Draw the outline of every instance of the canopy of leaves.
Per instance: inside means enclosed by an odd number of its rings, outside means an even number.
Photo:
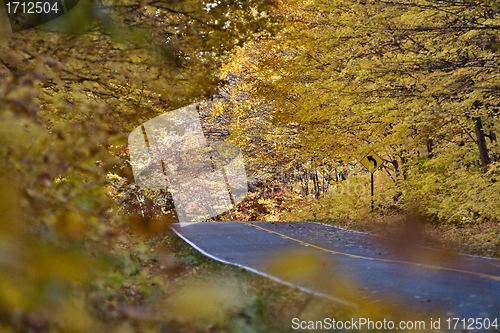
[[[165,112],[214,93],[219,83],[215,71],[231,49],[251,38],[268,35],[276,26],[268,16],[269,2],[265,1],[104,1],[81,0],[77,7],[61,17],[34,29],[13,33],[6,19],[0,22],[0,220],[2,244],[0,248],[0,330],[21,329],[26,318],[30,327],[34,315],[46,329],[57,327],[58,331],[84,332],[95,331],[90,326],[71,322],[68,318],[87,323],[83,301],[72,288],[99,276],[101,285],[108,283],[105,278],[128,277],[136,270],[127,252],[116,248],[116,241],[126,239],[116,227],[124,225],[124,217],[117,213],[120,208],[112,198],[116,191],[116,181],[132,181],[126,146],[128,133],[143,122]],[[164,230],[148,220],[134,219],[141,231],[159,231]],[[100,264],[104,265],[111,255],[114,259],[103,277]],[[135,196],[139,190],[130,185],[130,196]],[[132,248],[141,242],[130,242]]]
[[[386,170],[406,194],[408,201],[420,201],[421,208],[432,215],[451,221],[469,221],[471,216],[498,219],[500,214],[490,193],[498,193],[496,170],[499,150],[494,130],[499,124],[499,74],[498,33],[500,28],[499,1],[441,1],[437,0],[397,1],[314,0],[307,1],[281,2],[277,12],[285,21],[283,29],[274,37],[250,42],[241,47],[225,69],[225,74],[237,77],[230,101],[219,105],[220,109],[231,109],[234,114],[234,127],[238,128],[250,114],[284,131],[293,126],[300,141],[300,154],[356,163],[370,148],[378,151],[386,161]],[[488,149],[493,161],[487,174],[482,174],[479,162],[478,141],[475,132],[475,119],[482,119],[484,133],[489,135]],[[241,135],[266,139],[259,130]],[[275,136],[272,144],[286,146],[290,143]],[[258,105],[265,105],[265,112]]]

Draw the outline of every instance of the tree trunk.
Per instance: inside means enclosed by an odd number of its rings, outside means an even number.
[[[495,142],[497,142],[497,138],[496,133],[492,130],[491,129],[489,136],[490,139],[492,143]]]
[[[488,149],[487,149],[485,137],[481,119],[480,117],[476,117],[475,119],[474,117],[475,124],[476,142],[478,146],[480,158],[483,169],[486,169],[490,162],[490,160],[488,154]]]
[[[309,194],[309,173],[307,168],[306,167],[304,174],[304,196],[308,196]]]
[[[313,176],[315,191],[314,195],[316,199],[319,198],[320,192],[319,181],[317,173],[317,168],[315,168],[313,169],[314,173],[314,176]]]
[[[325,177],[322,178],[322,192],[325,193],[326,193],[326,183],[325,176],[326,178],[326,173],[324,172]]]
[[[432,139],[428,139],[427,142],[427,146],[428,156],[429,158],[433,157],[432,150],[433,152],[433,141]]]

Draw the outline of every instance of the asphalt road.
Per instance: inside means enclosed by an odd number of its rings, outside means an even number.
[[[442,317],[479,318],[500,319],[500,260],[473,256],[453,254],[418,246],[413,246],[410,241],[390,239],[312,222],[207,222],[209,223],[174,224],[173,229],[181,237],[198,250],[213,259],[239,266],[257,273],[354,307],[367,302],[384,302],[412,312],[438,314]],[[295,263],[294,258],[285,258],[284,253],[310,258],[321,258],[321,272],[313,277],[306,272],[302,277],[285,265],[281,270],[276,268],[283,262]],[[312,268],[297,258],[297,270]]]

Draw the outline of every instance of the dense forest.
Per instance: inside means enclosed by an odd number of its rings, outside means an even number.
[[[176,220],[170,196],[167,190],[147,190],[134,185],[126,138],[141,123],[179,107],[197,103],[208,140],[234,142],[243,150],[251,194],[236,209],[214,219],[221,220],[312,220],[330,223],[367,220],[380,221],[414,209],[433,225],[444,230],[483,226],[482,233],[470,242],[487,243],[500,253],[499,229],[500,213],[500,148],[497,137],[500,120],[500,0],[277,0],[207,1],[203,0],[147,1],[81,0],[73,10],[53,21],[28,30],[13,32],[3,8],[0,12],[0,273],[0,331],[14,332],[167,332],[171,326],[180,331],[231,331],[236,322],[256,332],[256,304],[221,296],[223,314],[210,312],[215,305],[207,305],[199,325],[182,316],[165,301],[167,295],[188,314],[198,294],[176,294],[164,280],[177,278],[183,268],[158,237],[168,232],[168,224]],[[372,149],[386,162],[376,173],[375,209],[370,209],[369,174],[358,162]],[[192,268],[188,275],[195,275],[198,268]]]
[[[446,222],[456,223],[500,218],[497,205],[498,149],[496,133],[498,125],[498,15],[495,2],[403,1],[388,2],[360,1],[313,1],[306,4],[283,4],[277,13],[285,23],[285,27],[273,37],[250,42],[239,48],[229,63],[225,64],[223,72],[227,78],[232,77],[234,82],[230,87],[229,98],[218,105],[220,110],[232,109],[233,114],[232,135],[244,148],[255,144],[299,160],[302,166],[307,162],[319,166],[343,163],[355,165],[370,149],[376,150],[386,162],[383,173],[388,177],[396,199],[404,201],[403,205],[415,204],[424,213]],[[390,204],[385,196],[385,205]]]

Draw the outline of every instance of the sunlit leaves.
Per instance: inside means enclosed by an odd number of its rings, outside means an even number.
[[[496,29],[499,22],[497,9],[491,10],[491,4],[482,2],[453,3],[428,1],[360,2],[347,0],[331,1],[316,0],[282,4],[276,12],[284,18],[286,28],[272,38],[247,44],[237,52],[226,68],[226,75],[236,75],[232,101],[223,107],[234,110],[234,126],[241,126],[244,114],[268,120],[283,129],[293,123],[300,127],[295,138],[301,143],[300,152],[330,159],[335,156],[346,161],[356,161],[370,148],[378,150],[395,167],[387,169],[399,180],[405,181],[410,174],[422,188],[427,188],[425,175],[411,169],[421,162],[423,156],[434,157],[441,155],[435,162],[450,173],[435,183],[434,190],[442,186],[450,188],[446,183],[464,169],[475,182],[479,155],[475,139],[473,117],[481,117],[485,123],[485,133],[490,133],[498,124],[498,59],[493,44],[498,43]],[[488,146],[493,156],[498,156],[495,134],[489,134]],[[456,186],[456,191],[447,192],[451,198],[462,197],[463,193]],[[410,187],[415,195],[425,197],[431,193]],[[484,189],[477,192],[469,192],[465,197],[472,201],[474,196],[488,191]],[[241,139],[250,132],[232,133]],[[258,131],[253,137],[260,137],[268,144]],[[430,204],[422,202],[424,212]],[[267,105],[264,109],[255,105]]]
[[[29,331],[33,326],[45,331],[76,332],[99,331],[90,325],[84,297],[79,295],[90,281],[100,286],[98,299],[102,299],[101,291],[120,287],[133,278],[143,294],[152,294],[155,289],[146,269],[134,277],[139,267],[150,259],[128,257],[133,253],[149,251],[134,243],[125,231],[128,223],[137,234],[161,234],[175,218],[168,196],[164,193],[145,193],[133,185],[125,144],[129,132],[145,121],[201,97],[213,95],[220,81],[215,74],[224,56],[234,45],[268,32],[274,25],[266,13],[271,5],[266,1],[221,1],[209,10],[203,1],[90,1],[81,1],[73,11],[45,25],[13,35],[7,27],[0,26],[0,171],[2,179],[0,189],[0,285],[0,323],[12,325],[25,317]],[[109,257],[111,251],[116,261],[111,273],[101,256]],[[113,251],[120,246],[126,247],[129,251]],[[118,284],[110,287],[112,279]]]

